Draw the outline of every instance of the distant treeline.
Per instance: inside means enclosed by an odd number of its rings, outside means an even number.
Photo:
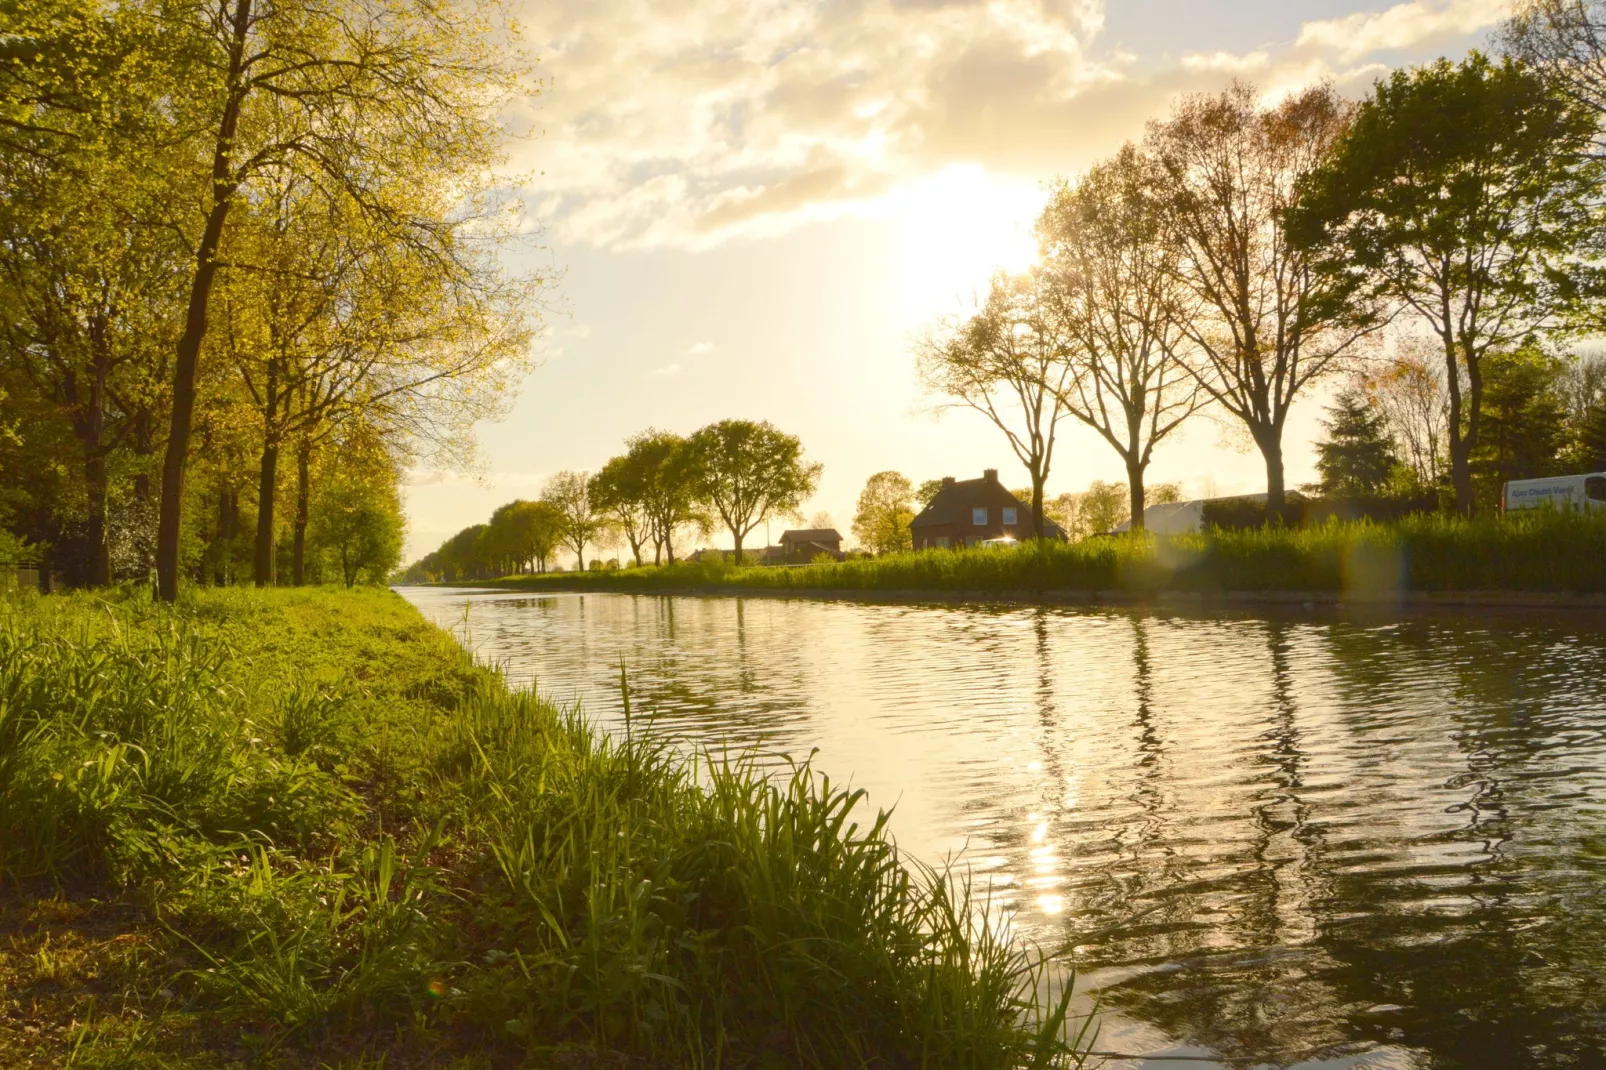
[[[717,526],[729,532],[741,562],[747,537],[770,517],[794,515],[816,488],[823,466],[805,460],[800,440],[767,423],[731,419],[711,424],[686,437],[650,428],[626,441],[626,452],[607,461],[596,473],[564,471],[551,476],[536,501],[514,500],[497,509],[488,523],[467,527],[404,571],[402,582],[452,582],[548,569],[550,559],[560,548],[574,552],[578,568],[585,569],[587,547],[626,544],[635,564],[641,566],[650,547],[653,563],[676,563],[676,540],[689,532],[706,534]]]
[[[1464,518],[1455,513],[1413,514],[1391,523],[1346,522],[1336,519],[1302,529],[1287,527],[1219,528],[1169,537],[1140,533],[1067,542],[1034,539],[1014,545],[906,552],[781,568],[739,567],[719,554],[695,562],[577,574],[515,577],[487,582],[512,589],[740,593],[743,589],[809,594],[821,592],[948,593],[983,596],[1141,599],[1160,594],[1237,595],[1265,592],[1319,592],[1362,600],[1386,600],[1412,593],[1535,593],[1606,596],[1606,514],[1527,509],[1511,515]]]

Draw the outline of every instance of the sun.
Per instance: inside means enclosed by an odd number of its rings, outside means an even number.
[[[991,276],[998,271],[1020,272],[1035,264],[1039,253],[1033,227],[1047,197],[1035,183],[999,178],[978,165],[954,165],[902,187],[887,197],[886,213],[894,222],[891,240],[895,241],[902,303],[907,314],[919,321],[956,311],[984,295]]]

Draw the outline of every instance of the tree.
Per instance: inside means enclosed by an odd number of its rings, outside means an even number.
[[[1319,272],[1351,295],[1388,301],[1420,318],[1438,341],[1448,396],[1448,450],[1458,509],[1469,515],[1475,507],[1471,460],[1482,430],[1483,360],[1490,351],[1513,348],[1562,326],[1586,294],[1579,258],[1599,232],[1598,193],[1603,175],[1601,163],[1588,158],[1596,121],[1590,110],[1555,91],[1538,73],[1510,60],[1495,64],[1475,52],[1457,65],[1446,60],[1394,75],[1379,84],[1329,158],[1309,179],[1292,222],[1302,247],[1312,250]]]
[[[1606,472],[1606,404],[1597,404],[1587,415],[1578,427],[1574,449],[1575,466],[1583,472]]]
[[[1206,399],[1197,378],[1189,373],[1180,353],[1196,302],[1179,281],[1179,256],[1167,234],[1159,171],[1153,161],[1129,144],[1113,159],[1094,167],[1080,182],[1059,184],[1038,222],[1053,308],[1071,347],[1072,376],[1060,399],[1070,414],[1095,431],[1121,456],[1127,470],[1132,528],[1143,528],[1145,501],[1144,477],[1157,445],[1178,428]]]
[[[885,471],[871,475],[859,497],[851,530],[862,545],[876,554],[896,552],[913,548],[910,524],[915,515],[913,507],[914,492],[909,480],[898,472]]]
[[[1470,462],[1481,502],[1491,506],[1500,502],[1505,481],[1559,474],[1562,470],[1562,455],[1568,441],[1567,410],[1561,393],[1566,369],[1560,360],[1533,347],[1509,353],[1489,353],[1484,360],[1483,424],[1479,442]]]
[[[1081,513],[1081,499],[1079,495],[1069,492],[1063,492],[1045,503],[1045,514],[1064,532],[1069,540],[1075,541],[1084,537],[1087,533],[1084,529]]]
[[[1043,488],[1051,469],[1058,424],[1067,414],[1065,399],[1073,376],[1066,343],[1047,300],[1047,278],[1037,271],[1021,275],[995,274],[985,306],[965,322],[944,324],[922,343],[917,353],[917,371],[927,391],[947,399],[944,406],[969,408],[983,415],[1004,434],[1011,448],[1031,476],[1032,533],[1040,537],[1043,530]]]
[[[562,525],[562,516],[550,502],[517,499],[498,508],[492,515],[489,528],[499,533],[499,539],[515,562],[527,569],[533,564],[539,572],[545,572],[547,560],[559,544]]]
[[[1561,92],[1596,116],[1597,128],[1606,118],[1606,5],[1599,0],[1520,0],[1498,36],[1509,54],[1544,74]],[[1602,153],[1598,133],[1595,154]]]
[[[372,5],[359,0],[223,0],[215,4],[189,0],[160,12],[160,26],[173,47],[164,52],[185,64],[163,106],[171,117],[176,159],[207,159],[197,233],[189,226],[190,201],[180,200],[170,223],[191,242],[187,308],[175,350],[169,430],[163,462],[157,556],[158,594],[167,602],[177,598],[185,475],[194,425],[200,360],[209,325],[212,294],[228,251],[235,208],[263,197],[265,187],[289,173],[300,173],[319,193],[354,199],[370,223],[388,227],[428,251],[437,270],[450,273],[476,270],[463,229],[497,159],[499,105],[518,84],[517,53],[491,37],[474,5],[436,5],[417,0]]]
[[[1129,491],[1127,485],[1094,480],[1086,491],[1079,493],[1061,493],[1050,504],[1050,515],[1072,541],[1113,531],[1119,524],[1129,505]]]
[[[923,509],[928,506],[941,490],[944,484],[943,479],[924,480],[915,490],[915,498],[918,505]]]
[[[1447,439],[1448,405],[1439,365],[1430,345],[1425,353],[1420,346],[1406,344],[1389,362],[1362,372],[1356,379],[1369,403],[1379,411],[1396,443],[1404,448],[1404,461],[1411,470],[1418,487],[1436,487],[1445,473],[1445,446]]]
[[[1268,510],[1279,513],[1285,506],[1283,435],[1292,405],[1315,382],[1333,372],[1378,323],[1359,302],[1339,301],[1328,293],[1329,284],[1310,270],[1309,255],[1291,241],[1285,222],[1300,179],[1324,159],[1347,126],[1350,110],[1329,85],[1314,87],[1290,96],[1272,109],[1261,109],[1255,88],[1237,81],[1219,95],[1186,97],[1169,121],[1151,126],[1146,145],[1162,172],[1170,238],[1177,246],[1179,277],[1202,312],[1181,321],[1191,348],[1190,368],[1207,394],[1243,425],[1265,459]]]
[[[1581,426],[1592,412],[1606,400],[1606,353],[1594,350],[1574,354],[1566,363],[1560,386],[1571,424]]]
[[[1127,507],[1129,499],[1129,489],[1120,482],[1109,483],[1095,480],[1090,485],[1088,490],[1082,495],[1081,514],[1089,534],[1100,534],[1114,531],[1119,524]]]
[[[589,492],[593,509],[608,516],[614,527],[624,535],[637,566],[643,563],[642,548],[653,536],[652,518],[648,510],[653,472],[641,453],[627,454],[609,460],[590,481]]]
[[[310,535],[313,546],[335,563],[347,589],[362,581],[380,584],[399,564],[404,526],[394,478],[366,479],[360,475],[342,474],[325,482],[317,492]]]
[[[1384,417],[1373,409],[1362,390],[1352,388],[1341,391],[1328,411],[1329,418],[1323,422],[1328,437],[1315,445],[1322,493],[1335,497],[1359,497],[1379,495],[1386,491],[1398,463]]]
[[[133,477],[137,494],[149,486],[129,448],[141,446],[160,402],[161,350],[168,342],[178,291],[172,282],[180,247],[144,212],[149,204],[189,192],[171,182],[168,170],[149,158],[150,111],[166,85],[149,67],[149,58],[160,46],[152,27],[136,8],[38,3],[7,9],[4,60],[0,64],[0,358],[17,372],[13,387],[36,395],[71,432],[75,448],[56,455],[58,465],[72,457],[83,501],[72,503],[71,535],[58,541],[56,560],[73,581],[100,585],[111,581],[109,515],[119,496],[116,481]]]
[[[674,539],[678,531],[690,525],[706,531],[709,521],[696,499],[692,469],[685,440],[678,435],[649,428],[627,440],[627,455],[633,468],[642,472],[643,503],[654,548],[654,563],[658,565],[665,554],[670,565],[675,563]]]
[[[1148,500],[1155,505],[1174,504],[1183,501],[1182,486],[1179,482],[1166,482],[1152,485],[1148,491]]]
[[[453,435],[472,442],[472,421],[494,415],[511,375],[520,368],[528,335],[518,286],[504,286],[493,272],[440,272],[419,255],[413,240],[368,222],[358,203],[338,192],[323,195],[303,176],[292,174],[260,183],[268,196],[238,212],[233,248],[236,267],[221,279],[214,301],[220,305],[218,348],[228,354],[246,388],[260,431],[254,576],[258,587],[274,582],[278,466],[282,450],[294,447],[297,465],[296,546],[303,542],[311,453],[345,424],[356,419],[397,440],[427,438],[432,423],[445,417]],[[300,583],[302,562],[298,551],[293,566]]]
[[[580,571],[585,569],[584,553],[586,545],[594,540],[603,530],[605,522],[597,513],[591,498],[588,474],[584,472],[560,471],[547,480],[540,498],[554,509],[561,541],[575,552]]]
[[[711,505],[733,537],[736,564],[742,564],[744,537],[771,516],[796,515],[803,501],[815,492],[823,467],[804,460],[799,438],[782,433],[770,423],[727,419],[700,429],[688,438],[685,449],[689,481],[697,498]]]

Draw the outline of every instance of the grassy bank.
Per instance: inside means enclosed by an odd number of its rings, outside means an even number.
[[[1138,535],[992,549],[936,550],[790,568],[740,567],[716,561],[594,572],[511,577],[486,584],[523,589],[578,589],[658,591],[710,589],[999,592],[1103,591],[1128,593],[1309,591],[1383,595],[1398,591],[1435,592],[1501,591],[1606,594],[1606,516],[1536,512],[1470,521],[1448,516],[1416,516],[1396,524],[1336,523],[1308,530],[1269,529],[1164,537]]]
[[[1058,1007],[1037,1002],[1045,978],[1037,961],[978,925],[964,888],[902,861],[879,824],[855,825],[854,798],[806,771],[777,786],[739,765],[693,771],[648,739],[606,740],[538,697],[512,692],[389,592],[200,592],[171,611],[138,596],[0,599],[0,1066],[105,1066],[1002,1067],[1064,1065]]]

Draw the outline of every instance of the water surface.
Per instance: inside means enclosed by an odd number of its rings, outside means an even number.
[[[1100,1049],[1147,1055],[1120,1066],[1606,1067],[1606,633],[1597,614],[1428,615],[1403,619],[1347,619],[1330,611],[1194,616],[1133,610],[856,604],[795,600],[406,590],[403,594],[512,676],[617,728],[619,665],[628,667],[637,717],[652,716],[654,731],[691,742],[803,757],[890,808],[899,844],[929,862],[960,855],[1039,943],[1063,947],[1104,1009]]]

